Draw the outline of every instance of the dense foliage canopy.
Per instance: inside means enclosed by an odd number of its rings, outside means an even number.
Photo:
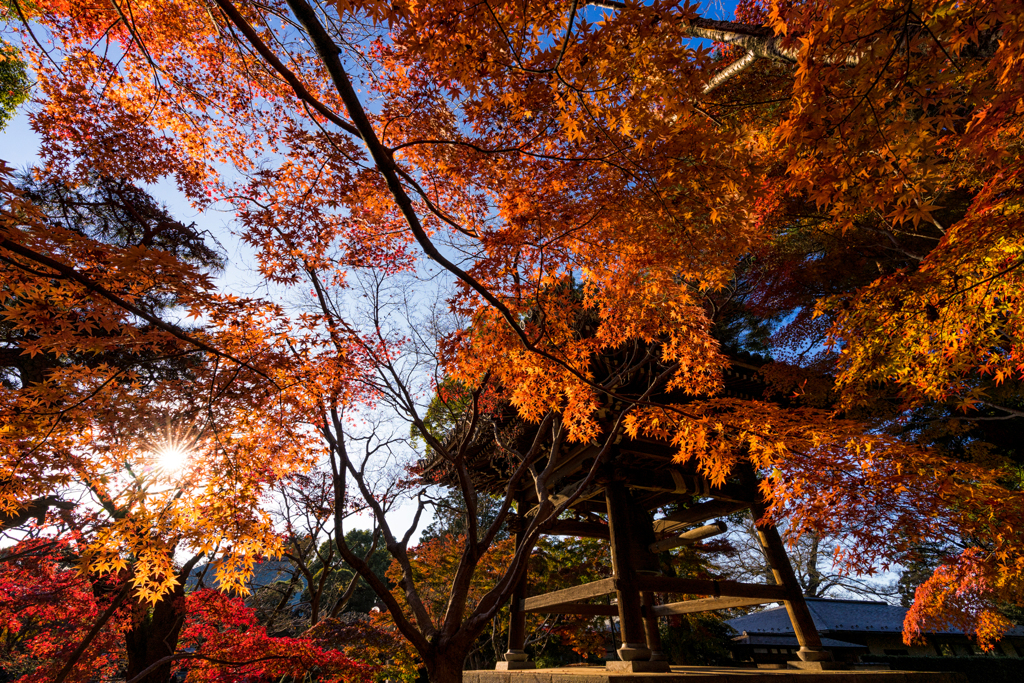
[[[335,516],[337,550],[379,596],[435,681],[448,680],[507,599],[543,526],[572,502],[544,499],[525,537],[485,590],[479,586],[512,506],[511,493],[483,524],[462,443],[447,442],[423,404],[437,387],[459,386],[460,418],[471,422],[506,405],[552,440],[515,455],[513,482],[525,478],[542,447],[593,441],[607,450],[622,432],[663,437],[718,483],[746,458],[763,474],[762,489],[794,529],[849,538],[837,558],[846,568],[867,571],[913,561],[930,542],[952,539],[950,556],[918,590],[907,633],[952,618],[988,644],[1010,625],[999,609],[1024,602],[1024,455],[1011,436],[1024,417],[1024,244],[1021,227],[1024,18],[1014,1],[743,0],[733,21],[715,20],[691,2],[579,2],[116,0],[107,4],[13,0],[1,10],[36,79],[32,123],[43,139],[39,182],[54,190],[32,194],[3,176],[0,241],[4,329],[0,504],[11,520],[34,501],[75,492],[96,509],[82,562],[97,575],[129,570],[139,597],[156,602],[174,588],[176,547],[213,555],[226,586],[282,544],[263,504],[282,477],[323,464],[333,479],[325,509]],[[399,442],[373,414],[389,410],[404,416],[459,481],[467,520],[446,600],[419,588],[411,535],[392,530],[385,511],[416,483],[394,461]],[[263,300],[218,292],[199,237],[140,198],[138,188],[168,178],[199,209],[227,208],[236,218],[234,233],[254,254]],[[677,406],[656,405],[639,396],[615,403],[617,383],[594,368],[596,354],[622,348],[647,349],[636,363],[658,366],[661,385],[708,399]],[[720,398],[725,346],[760,346],[781,362],[764,370],[791,404]],[[398,565],[390,587],[342,540],[355,495]],[[153,468],[154,424],[178,431],[194,453],[185,475],[170,480]],[[612,432],[600,430],[597,415],[615,404]],[[139,229],[109,229],[110,215]],[[91,218],[61,214],[62,202]]]

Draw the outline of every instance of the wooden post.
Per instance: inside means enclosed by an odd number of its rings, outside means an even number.
[[[770,524],[759,526],[756,522],[765,516],[765,506],[758,491],[755,500],[751,506],[759,539],[772,570],[777,583],[786,589],[787,598],[784,603],[799,645],[798,655],[802,661],[832,661],[832,653],[824,649],[803,595],[799,582],[793,570],[780,535],[776,527]]]
[[[655,593],[648,591],[644,591],[641,595],[641,599],[644,610],[644,623],[645,623],[647,647],[651,650],[650,661],[668,661],[667,655],[662,650],[662,645],[658,623],[658,617],[655,613],[654,608],[656,604]]]
[[[497,662],[496,669],[502,670],[535,668],[535,664],[528,661],[528,656],[525,651],[526,629],[526,614],[523,608],[523,601],[527,598],[528,571],[525,567],[520,578],[513,590],[510,608],[508,650],[504,655],[505,662]],[[521,494],[517,499],[516,512],[514,528],[516,549],[518,552],[524,541],[523,533],[525,526],[522,515],[525,511],[525,503]]]
[[[641,597],[634,562],[632,538],[633,534],[631,508],[628,491],[621,482],[612,481],[605,487],[605,496],[607,505],[613,573],[616,580],[616,593],[620,624],[621,645],[617,651],[621,661],[645,661],[650,659],[651,651],[646,644],[646,634],[642,612]]]

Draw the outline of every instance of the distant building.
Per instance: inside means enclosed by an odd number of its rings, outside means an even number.
[[[979,654],[970,638],[961,631],[953,629],[925,634],[926,644],[907,646],[902,641],[903,622],[908,609],[881,602],[816,598],[805,598],[814,622],[826,648],[832,650],[837,661],[857,661],[863,654],[886,655],[942,656]],[[732,651],[738,661],[772,662],[793,659],[798,648],[796,638],[784,607],[778,607],[729,620],[725,622],[741,634],[733,640]],[[1016,626],[996,646],[995,653],[1011,657],[1024,657],[1024,627]]]

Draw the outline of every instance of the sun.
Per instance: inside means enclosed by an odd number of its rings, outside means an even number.
[[[165,443],[155,450],[156,462],[157,467],[166,474],[174,475],[178,473],[185,468],[192,454],[190,450],[180,443]]]

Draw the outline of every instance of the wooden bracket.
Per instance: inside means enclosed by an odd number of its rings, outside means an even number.
[[[752,504],[747,502],[713,501],[711,502],[701,503],[654,521],[654,529],[656,533],[671,533],[686,526],[703,522],[713,518],[728,515],[747,508]]]
[[[655,553],[666,551],[677,547],[691,545],[701,540],[721,534],[728,530],[726,525],[723,521],[719,521],[714,524],[698,527],[690,530],[678,536],[658,541],[650,545],[650,550]]]

